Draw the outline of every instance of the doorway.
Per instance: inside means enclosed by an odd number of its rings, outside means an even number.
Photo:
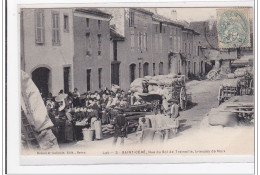
[[[135,76],[136,64],[131,64],[130,67],[130,83],[134,81],[135,80]]]
[[[42,95],[42,97],[47,97],[49,92],[49,84],[50,74],[50,70],[48,68],[44,67],[40,67],[36,69],[32,72],[32,79],[35,84],[39,90]]]
[[[145,76],[149,75],[149,64],[147,61],[145,64],[144,62],[143,69],[143,76]]]

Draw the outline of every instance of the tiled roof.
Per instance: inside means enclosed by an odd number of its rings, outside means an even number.
[[[149,15],[153,15],[153,12],[151,12],[142,8],[130,8],[133,9],[137,11],[145,13]]]
[[[156,14],[154,14],[153,17],[154,20],[167,23],[171,25],[174,25],[180,27],[184,30],[188,30],[192,32],[197,35],[201,34],[195,30],[194,30],[191,28],[185,26],[179,21],[174,21],[163,16]]]
[[[113,17],[111,16],[113,15],[104,12],[98,9],[94,8],[76,8],[75,11],[79,12],[92,14],[95,15],[104,17],[109,18]]]
[[[121,35],[112,27],[110,27],[110,36],[112,40],[123,41],[124,41],[125,37]]]

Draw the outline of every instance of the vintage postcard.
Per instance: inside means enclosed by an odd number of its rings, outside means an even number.
[[[80,7],[69,8],[39,8],[23,7],[19,9],[20,33],[21,97],[21,156],[35,156],[39,157],[52,156],[74,157],[79,156],[104,156],[108,157],[119,156],[166,156],[171,157],[178,156],[254,156],[254,96],[254,58],[253,7],[207,7],[199,8],[185,7],[151,8],[137,7]]]

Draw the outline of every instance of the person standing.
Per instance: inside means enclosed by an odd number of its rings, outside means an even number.
[[[127,121],[125,117],[125,114],[123,114],[119,112],[118,113],[114,121],[115,129],[113,144],[114,145],[116,145],[118,137],[122,138],[121,139],[121,145],[124,145],[124,138],[127,137],[127,131],[126,133],[127,125]]]
[[[73,107],[79,107],[80,103],[80,93],[79,93],[77,88],[74,88],[73,97]]]

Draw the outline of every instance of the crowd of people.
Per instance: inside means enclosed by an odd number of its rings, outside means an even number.
[[[123,113],[122,108],[126,108],[130,105],[137,105],[146,103],[141,98],[137,98],[134,93],[130,91],[126,92],[120,89],[121,88],[111,90],[107,89],[97,91],[93,92],[87,92],[81,95],[76,87],[73,92],[66,93],[62,90],[54,97],[50,92],[48,97],[44,99],[45,104],[50,117],[54,124],[53,132],[57,137],[59,142],[67,142],[74,141],[82,139],[82,128],[94,128],[95,124],[99,123],[99,131],[96,133],[101,133],[101,135],[96,135],[95,139],[102,139],[101,125],[112,124],[114,125],[115,129],[114,139],[113,143],[117,143],[117,138],[119,137],[123,138],[127,136],[127,122]],[[163,106],[167,106],[164,103],[166,98],[169,99],[168,95],[162,86],[159,93],[165,99],[161,102],[162,110],[159,111],[162,112],[177,113],[178,107],[176,107],[177,101],[168,101],[167,104],[172,103],[170,108],[167,107],[167,111]],[[81,128],[76,127],[77,123],[83,123]]]

